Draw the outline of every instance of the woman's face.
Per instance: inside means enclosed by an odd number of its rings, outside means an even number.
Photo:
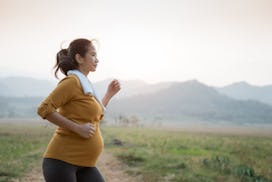
[[[93,45],[90,45],[88,50],[85,55],[82,59],[81,63],[79,65],[79,70],[83,72],[84,74],[88,74],[91,70],[91,72],[95,72],[96,70],[97,65],[99,61],[97,58],[97,54],[95,49]]]

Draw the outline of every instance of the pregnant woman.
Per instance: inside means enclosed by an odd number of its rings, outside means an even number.
[[[116,80],[112,80],[109,84],[105,95],[101,101],[97,94],[92,84],[87,77],[90,72],[95,72],[98,64],[97,54],[92,41],[87,39],[77,39],[72,41],[67,49],[62,49],[58,52],[56,57],[55,74],[56,78],[59,70],[66,76],[59,82],[57,86],[41,104],[38,108],[38,113],[42,118],[47,120],[58,126],[45,152],[42,165],[44,177],[47,182],[58,182],[62,181],[67,182],[104,182],[104,179],[96,167],[97,160],[103,148],[103,139],[101,135],[99,124],[109,100],[120,90],[120,83]]]

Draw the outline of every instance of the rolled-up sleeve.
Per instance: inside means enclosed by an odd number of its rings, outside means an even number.
[[[72,100],[75,94],[75,89],[77,84],[77,80],[73,77],[69,77],[69,76],[61,80],[57,86],[51,93],[41,104],[37,109],[37,112],[44,120],[48,114],[55,112],[60,107],[64,105],[71,100]]]

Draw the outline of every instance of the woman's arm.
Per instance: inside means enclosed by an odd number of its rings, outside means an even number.
[[[106,93],[102,100],[102,104],[106,107],[108,104],[110,100],[114,95],[120,91],[121,87],[120,86],[120,82],[119,84],[118,80],[114,79],[108,86],[108,88]]]
[[[75,133],[76,133],[82,137],[87,139],[94,135],[95,131],[95,127],[93,124],[89,123],[83,124],[81,125],[74,122],[68,119],[57,112],[55,112],[48,114],[46,117],[47,120],[56,125],[60,127],[66,128],[67,129]]]

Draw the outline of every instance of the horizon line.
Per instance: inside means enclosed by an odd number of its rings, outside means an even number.
[[[272,86],[272,82],[271,84],[262,84],[262,85],[250,83],[249,81],[243,80],[238,81],[234,81],[228,84],[218,85],[206,84],[208,83],[198,80],[200,79],[195,78],[184,80],[170,80],[152,81],[148,81],[143,79],[137,78],[133,78],[131,79],[117,79],[120,80],[122,82],[137,81],[144,82],[147,84],[155,84],[171,82],[183,82],[196,81],[205,85],[215,87],[224,87],[239,83],[242,84],[246,84],[250,86],[260,87],[271,86]],[[20,75],[15,75],[3,76],[4,75],[0,76],[0,79],[13,78],[28,78],[37,80],[55,82],[59,82],[64,76],[63,77],[59,77],[59,79],[52,77],[52,79],[47,79],[44,77],[36,77]],[[114,77],[109,77],[107,78],[98,80],[94,82],[94,83],[106,81],[112,79],[114,79]]]

